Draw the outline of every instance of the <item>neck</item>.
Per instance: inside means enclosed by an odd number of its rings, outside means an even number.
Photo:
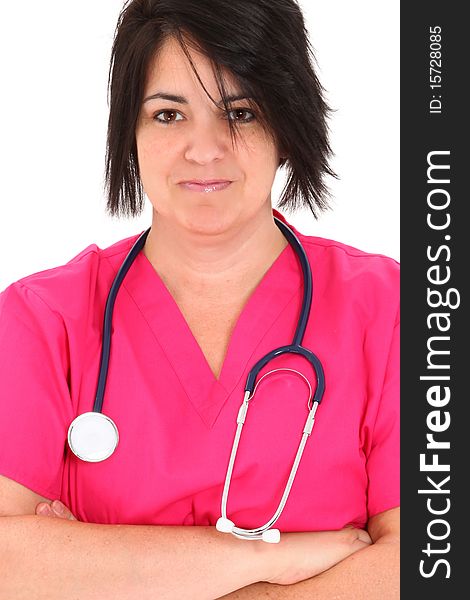
[[[152,228],[146,241],[143,252],[171,291],[184,290],[188,293],[202,293],[220,289],[221,284],[227,289],[236,288],[260,279],[288,243],[275,223],[270,206],[268,210],[260,212],[241,225],[213,235],[202,234],[189,231],[153,211]]]

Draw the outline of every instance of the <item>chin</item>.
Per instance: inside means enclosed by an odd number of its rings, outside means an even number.
[[[236,218],[234,214],[230,214],[225,211],[218,210],[212,206],[199,206],[191,211],[189,214],[185,214],[183,218],[183,225],[185,229],[194,233],[209,235],[220,235],[229,229],[234,225]]]

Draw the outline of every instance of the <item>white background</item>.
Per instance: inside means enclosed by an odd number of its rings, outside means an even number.
[[[103,181],[107,115],[107,84],[108,66],[114,30],[123,0],[82,0],[78,2],[22,0],[2,3],[0,26],[0,71],[2,75],[2,92],[0,96],[1,137],[0,154],[1,175],[0,216],[0,290],[20,277],[65,263],[91,243],[105,247],[120,239],[140,232],[151,224],[151,207],[148,201],[143,215],[137,219],[119,220],[106,217]],[[328,181],[333,197],[333,209],[316,222],[310,213],[298,213],[287,217],[301,232],[336,239],[370,252],[378,252],[399,259],[399,2],[378,2],[371,0],[300,0],[319,67],[319,77],[327,92],[327,101],[336,110],[330,122],[331,142],[335,155],[332,166],[341,179]],[[274,205],[282,189],[284,173],[279,171],[274,184],[272,197]]]

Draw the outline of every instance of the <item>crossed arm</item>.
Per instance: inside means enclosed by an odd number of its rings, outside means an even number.
[[[370,546],[366,547],[344,559],[329,569],[312,578],[287,586],[261,582],[243,588],[223,597],[226,600],[249,600],[264,597],[279,600],[289,599],[302,600],[323,600],[327,599],[342,600],[395,600],[399,598],[399,558],[400,536],[400,508],[394,508],[372,517],[368,524],[368,531],[373,542]]]
[[[282,585],[275,583],[261,582],[255,583],[223,596],[223,600],[249,600],[263,597],[275,599],[316,600],[324,599],[347,600],[395,600],[399,598],[399,561],[400,519],[399,507],[377,514],[369,520],[368,531],[373,543],[350,555],[318,575],[290,585]],[[48,515],[72,520],[76,519],[64,505],[62,514],[52,512]],[[39,503],[36,509],[36,514],[41,514],[41,508],[51,507],[46,503]]]

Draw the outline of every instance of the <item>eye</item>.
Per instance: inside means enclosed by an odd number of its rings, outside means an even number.
[[[180,114],[177,111],[173,110],[167,109],[154,114],[153,117],[154,120],[165,125],[170,125],[176,121],[176,119],[173,119],[172,116]],[[158,117],[161,115],[169,115],[170,117],[168,118],[164,117],[163,119]],[[177,119],[180,120],[182,119]]]
[[[246,123],[250,122],[255,119],[255,117],[253,111],[243,108],[235,108],[228,112],[229,116],[231,114],[233,114],[236,116],[230,119],[241,123]],[[240,113],[243,115],[243,114],[247,114],[252,115],[247,118],[243,118],[239,119]]]
[[[177,110],[167,109],[155,113],[152,118],[156,121],[164,125],[170,125],[183,119]],[[255,119],[254,112],[245,108],[235,108],[225,113],[230,116],[228,118],[239,123],[248,123]],[[180,116],[181,118],[177,119],[176,116]],[[245,116],[245,118],[240,118],[240,116]]]

